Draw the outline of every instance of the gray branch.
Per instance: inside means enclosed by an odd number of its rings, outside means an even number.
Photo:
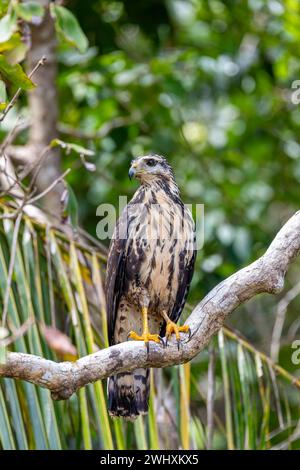
[[[209,342],[211,338],[222,326],[227,316],[239,306],[256,295],[263,292],[275,294],[281,291],[283,287],[285,274],[289,266],[300,253],[300,211],[292,216],[279,232],[264,255],[254,262],[231,276],[215,287],[196,307],[188,318],[186,323],[190,326],[192,334],[190,340],[184,342],[179,351],[175,343],[170,343],[167,348],[151,342],[149,356],[143,343],[132,341],[116,345],[81,358],[75,362],[64,362],[58,363],[32,355],[12,352],[7,354],[7,362],[0,365],[0,377],[5,377],[25,380],[49,389],[53,399],[67,399],[80,388],[88,384],[122,371],[129,371],[142,367],[165,367],[189,361],[197,355]]]

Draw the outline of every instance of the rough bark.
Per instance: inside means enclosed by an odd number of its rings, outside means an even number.
[[[45,65],[36,71],[33,81],[37,85],[33,90],[28,93],[29,119],[29,137],[26,146],[9,146],[6,151],[7,155],[12,159],[14,163],[20,164],[26,168],[33,167],[40,157],[43,151],[49,144],[54,139],[58,136],[58,101],[56,85],[57,68],[56,51],[57,43],[54,22],[49,12],[49,8],[46,8],[46,12],[41,23],[36,25],[30,24],[31,42],[31,46],[28,52],[27,59],[27,67],[28,73],[33,70],[40,59],[44,56],[46,60]],[[53,181],[59,177],[60,171],[60,157],[58,149],[50,149],[43,161],[43,165],[36,178],[35,185],[40,193],[44,191]],[[43,201],[44,207],[49,213],[57,214],[63,187],[62,183],[55,186],[47,195]],[[48,7],[50,0],[39,0],[42,5]],[[25,3],[31,0],[24,0]]]
[[[143,343],[132,341],[116,345],[81,358],[75,362],[64,362],[58,363],[32,355],[20,353],[8,353],[6,364],[0,364],[0,376],[18,379],[22,379],[51,390],[53,399],[67,399],[81,387],[119,372],[133,370],[140,367],[164,367],[189,361],[197,355],[209,342],[211,338],[222,326],[227,316],[234,311],[237,307],[256,295],[263,292],[276,294],[283,288],[285,274],[289,266],[300,253],[300,211],[292,216],[279,232],[264,255],[254,262],[231,276],[215,287],[196,307],[187,320],[192,333],[189,341],[185,341],[180,349],[173,342],[165,348],[158,344],[151,343],[149,356]]]
[[[46,62],[45,66],[39,69],[34,79],[37,86],[29,95],[30,126],[29,131],[29,140],[28,144],[33,151],[37,159],[43,150],[52,140],[58,136],[57,128],[58,116],[58,102],[56,84],[55,82],[57,73],[56,48],[57,44],[54,23],[47,8],[46,13],[41,24],[37,26],[31,25],[31,35],[32,45],[29,51],[27,60],[29,71],[33,69],[35,65],[42,56],[46,56]],[[39,191],[42,191],[50,185],[60,174],[60,166],[59,153],[57,149],[52,149],[47,156],[43,165],[42,169],[39,173],[36,183]],[[45,207],[51,212],[56,213],[59,203],[62,191],[62,185],[57,185],[47,196],[44,201]],[[48,6],[50,2],[49,0],[39,0],[43,5]]]

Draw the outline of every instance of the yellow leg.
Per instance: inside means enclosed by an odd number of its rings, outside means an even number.
[[[132,339],[138,341],[143,341],[146,343],[147,349],[149,341],[153,341],[159,343],[161,340],[158,334],[151,334],[149,333],[148,320],[148,308],[146,307],[142,307],[143,327],[143,331],[142,335],[138,335],[136,332],[132,331],[131,330],[128,336],[128,339]]]
[[[170,320],[167,322],[166,331],[166,335],[167,339],[173,334],[175,334],[177,340],[179,341],[180,339],[180,333],[188,333],[190,330],[188,326],[187,325],[179,326]]]
[[[178,346],[179,346],[180,342],[180,333],[190,333],[190,329],[187,325],[179,326],[177,324],[170,320],[166,313],[167,312],[162,312],[162,315],[166,322],[167,323],[166,328],[166,337],[167,343],[172,334],[175,334]]]

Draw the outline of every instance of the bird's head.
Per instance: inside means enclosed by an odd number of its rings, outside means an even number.
[[[130,179],[134,177],[138,179],[142,183],[152,183],[158,180],[169,180],[174,181],[174,177],[172,169],[165,158],[161,156],[157,155],[147,155],[138,157],[131,162],[131,166],[129,170],[129,175]]]

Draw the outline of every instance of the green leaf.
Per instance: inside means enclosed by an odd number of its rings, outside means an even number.
[[[1,0],[0,3],[0,17],[2,17],[6,14],[8,6],[8,4],[10,0]]]
[[[18,16],[19,17],[26,21],[35,23],[39,23],[44,14],[44,8],[37,2],[31,1],[29,2],[20,4],[20,3],[16,4],[14,8]]]
[[[18,445],[18,449],[23,450],[28,450],[28,443],[26,434],[18,395],[16,386],[15,381],[8,379],[4,379],[4,383],[7,393],[10,398],[10,418],[15,432],[16,438]]]
[[[7,338],[8,335],[9,337],[9,330],[8,332],[7,328],[3,327],[0,327],[0,341],[6,338]]]
[[[140,450],[146,450],[149,448],[147,442],[145,431],[143,416],[139,416],[134,423],[134,430],[137,443],[137,448]]]
[[[94,152],[91,150],[74,143],[71,143],[65,142],[59,139],[53,139],[51,143],[51,147],[54,147],[58,146],[66,150],[67,154],[71,151],[73,151],[80,155],[87,156],[93,156]]]
[[[85,160],[85,157],[94,155],[94,151],[85,148],[77,144],[73,143],[68,143],[63,141],[59,139],[55,139],[51,141],[51,147],[55,147],[58,146],[65,150],[67,154],[68,154],[73,151],[78,154],[84,166],[87,170],[91,172],[95,171],[96,167],[94,164]]]
[[[0,54],[0,72],[3,77],[13,83],[16,87],[21,88],[25,90],[33,89],[35,85],[25,73],[20,65],[18,64],[13,65],[9,63],[4,55]]]
[[[32,429],[37,449],[46,449],[48,444],[47,443],[46,436],[39,403],[35,387],[32,384],[25,382],[24,387],[27,407],[32,425]],[[6,260],[11,248],[13,232],[13,226],[10,227],[7,223],[7,230],[5,233],[8,238],[10,243],[9,247],[0,242],[0,295],[2,299],[7,286],[7,269]],[[16,302],[15,295],[11,290],[10,301],[8,307],[8,315],[13,325],[18,329],[21,325],[17,304],[19,305],[22,303]],[[25,341],[23,337],[21,337],[15,341],[16,348],[20,352],[27,352]],[[2,428],[5,433],[5,426],[3,427],[1,421],[1,410],[2,406],[0,402],[0,440],[1,438]],[[24,313],[22,309],[22,314]]]
[[[226,355],[224,337],[223,331],[220,329],[218,336],[219,348],[220,352],[221,362],[223,381],[224,392],[225,410],[226,434],[227,441],[227,445],[229,450],[233,450],[234,448],[233,423],[232,425],[232,401],[230,391],[230,385],[228,369],[228,363]]]
[[[0,442],[3,449],[8,450],[16,449],[14,441],[13,433],[11,427],[9,416],[7,409],[6,404],[3,393],[1,387],[0,388]]]
[[[155,393],[154,378],[153,373],[154,375],[153,369],[150,369],[150,386],[151,394],[150,392],[149,411],[148,421],[149,433],[150,449],[153,450],[157,450],[160,448],[159,445],[159,441],[158,426],[156,418],[155,409]]]
[[[19,45],[8,51],[5,54],[9,63],[14,64],[20,63],[21,62],[25,59],[27,51],[28,51],[28,45],[24,43],[21,42]]]
[[[6,362],[6,346],[5,346],[0,343],[0,364],[5,364]]]
[[[83,328],[87,346],[87,351],[89,354],[93,353],[95,344],[90,320],[88,301],[85,292],[83,279],[79,261],[76,249],[73,242],[70,247],[70,268],[74,275],[74,284],[77,290],[83,317]],[[113,444],[110,427],[108,416],[103,389],[102,382],[99,381],[93,385],[94,393],[92,396],[93,402],[94,400],[97,419],[100,419],[99,428],[102,429],[103,439],[106,448],[113,449]]]
[[[2,344],[1,345],[1,341],[9,336],[9,331],[5,328],[0,326],[0,364],[4,364],[6,361],[6,346]]]
[[[77,47],[81,53],[86,51],[88,47],[88,42],[87,38],[81,28],[76,18],[69,10],[64,7],[52,4],[50,5],[51,13],[55,20],[56,29],[66,42],[73,46]]]
[[[10,51],[24,43],[22,42],[20,34],[17,32],[16,32],[6,41],[0,43],[0,53],[4,52],[5,51]]]
[[[5,84],[1,79],[0,82],[0,110],[3,110],[6,106],[7,95],[6,94],[6,88]]]
[[[15,31],[17,26],[17,18],[14,12],[7,14],[0,20],[0,43],[8,41]]]

